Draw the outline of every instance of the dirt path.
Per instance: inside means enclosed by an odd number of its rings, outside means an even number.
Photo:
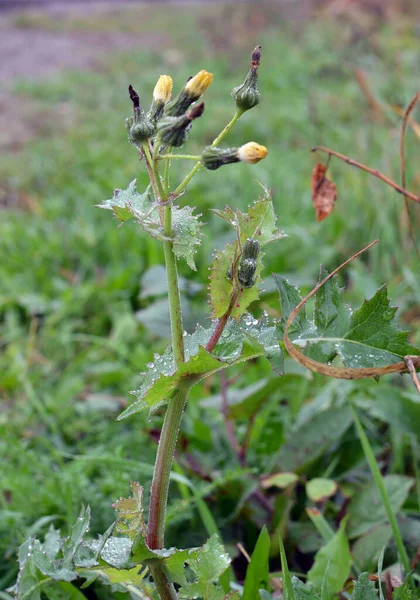
[[[83,70],[103,68],[104,56],[146,44],[150,46],[162,44],[162,40],[151,34],[138,35],[130,32],[104,31],[93,31],[88,28],[65,28],[70,21],[89,19],[93,22],[96,16],[109,15],[112,19],[112,11],[121,11],[131,3],[119,2],[100,2],[72,3],[54,2],[40,5],[36,11],[19,10],[7,11],[0,11],[0,63],[0,150],[14,151],[20,148],[27,140],[43,131],[47,118],[50,127],[55,118],[63,118],[59,106],[53,115],[42,106],[13,91],[14,84],[20,80],[41,79],[49,77],[70,69]],[[22,4],[19,0],[14,4]]]

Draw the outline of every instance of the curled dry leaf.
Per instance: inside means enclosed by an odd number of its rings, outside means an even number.
[[[321,221],[331,214],[337,197],[336,185],[326,178],[325,174],[327,167],[321,163],[317,163],[312,172],[312,201],[316,211],[317,222]]]

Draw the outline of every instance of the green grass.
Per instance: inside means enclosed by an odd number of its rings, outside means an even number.
[[[123,119],[131,113],[126,88],[132,82],[146,104],[159,73],[171,73],[178,91],[190,74],[204,67],[214,73],[214,81],[206,96],[206,112],[196,123],[186,150],[194,154],[211,141],[234,113],[230,89],[244,79],[251,50],[257,42],[264,46],[260,75],[261,104],[241,119],[225,142],[234,146],[253,140],[268,146],[270,156],[258,165],[232,165],[214,173],[201,171],[187,190],[189,203],[197,206],[207,224],[195,274],[180,264],[181,275],[204,286],[189,302],[192,307],[191,325],[206,318],[205,287],[213,248],[222,246],[230,234],[209,210],[213,207],[247,207],[259,194],[258,180],[272,188],[280,226],[289,236],[268,250],[265,307],[278,314],[280,309],[268,273],[284,273],[307,290],[315,281],[321,264],[330,269],[378,236],[382,242],[345,273],[349,301],[356,304],[387,281],[392,299],[407,315],[418,315],[420,289],[415,252],[403,250],[407,234],[399,228],[404,200],[378,181],[333,159],[330,170],[339,192],[334,214],[320,224],[316,223],[310,197],[310,178],[315,159],[309,150],[316,144],[326,145],[399,179],[398,117],[392,117],[394,126],[380,122],[370,111],[356,83],[353,68],[364,68],[375,93],[383,103],[406,106],[418,87],[414,25],[402,22],[397,29],[387,24],[350,46],[351,28],[343,25],[339,35],[333,26],[324,21],[288,32],[280,26],[251,34],[233,49],[234,60],[216,50],[193,11],[189,15],[171,14],[160,18],[172,24],[171,48],[181,52],[181,59],[175,61],[169,50],[134,51],[113,57],[101,73],[66,73],[47,82],[20,81],[13,87],[17,94],[37,101],[53,112],[57,103],[70,107],[76,117],[70,128],[57,126],[48,137],[32,140],[19,155],[1,158],[0,168],[6,191],[29,197],[31,210],[20,207],[1,210],[0,235],[0,393],[2,398],[0,456],[0,549],[4,557],[0,564],[0,589],[12,583],[16,570],[16,548],[30,533],[45,534],[51,521],[66,532],[84,503],[93,506],[92,533],[104,531],[113,519],[112,501],[126,493],[132,478],[149,487],[161,417],[138,416],[116,424],[115,418],[129,399],[128,391],[139,387],[141,370],[168,342],[137,322],[135,312],[154,304],[141,280],[147,269],[164,261],[160,247],[131,223],[118,228],[108,213],[94,206],[137,177],[139,190],[146,186],[145,171],[126,139]],[[216,524],[230,550],[238,540],[251,549],[264,522],[271,518],[272,531],[285,520],[289,523],[287,548],[292,569],[304,571],[306,563],[292,549],[301,546],[296,530],[315,533],[304,511],[308,501],[301,485],[288,504],[282,493],[272,492],[274,515],[267,515],[251,494],[259,474],[283,469],[277,458],[281,443],[287,443],[291,425],[331,406],[342,406],[349,396],[362,403],[374,450],[381,453],[385,472],[395,458],[407,475],[414,476],[409,431],[374,408],[378,390],[391,388],[397,401],[411,393],[409,377],[389,379],[384,384],[331,382],[317,376],[309,379],[298,371],[270,381],[270,369],[261,361],[240,372],[233,388],[246,388],[266,377],[271,388],[262,397],[249,444],[248,465],[253,475],[242,472],[228,442],[220,409],[200,406],[200,401],[210,395],[217,408],[219,381],[215,377],[205,389],[195,387],[182,429],[183,454],[177,458],[181,470],[197,488],[192,496],[173,485],[168,517],[169,541],[181,547],[201,544],[206,534],[199,499],[206,496]],[[354,431],[350,428],[337,440],[333,436],[322,455],[300,466],[304,479],[327,475],[340,483],[342,495],[325,503],[326,514],[335,524],[346,494],[355,495],[368,475]],[[235,426],[239,439],[244,435],[255,396],[249,391],[236,411]],[[407,137],[407,180],[414,189],[419,140],[410,132]],[[106,30],[125,29],[133,20],[124,13],[106,21]],[[419,515],[414,492],[404,502],[404,519]],[[160,14],[156,10],[149,27],[158,32]],[[180,182],[188,167],[179,165],[177,174]],[[275,435],[268,436],[268,424],[275,428]],[[310,557],[319,542],[308,546]],[[411,546],[419,542],[411,530]],[[69,29],[82,25],[71,21]]]

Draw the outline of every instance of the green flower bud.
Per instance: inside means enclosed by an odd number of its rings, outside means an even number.
[[[128,134],[129,141],[136,146],[145,142],[149,138],[153,136],[155,131],[155,128],[152,122],[147,118],[143,109],[140,104],[140,100],[138,95],[131,85],[129,87],[129,94],[133,103],[134,117],[126,118],[126,127]]]
[[[249,259],[253,259],[255,262],[261,249],[260,243],[254,239],[247,239],[244,243],[243,247],[242,256],[242,260]]]
[[[160,120],[157,125],[157,143],[160,145],[165,145],[179,147],[183,145],[187,138],[193,120],[201,116],[204,110],[204,102],[202,104],[195,106],[184,115],[179,117],[167,116]]]
[[[209,170],[215,170],[226,164],[235,163],[241,161],[237,156],[238,148],[230,148],[224,149],[217,147],[213,146],[209,146],[204,149],[201,158],[202,165]]]
[[[256,283],[255,274],[257,267],[257,263],[254,259],[246,258],[241,261],[238,271],[238,282],[246,288],[250,288]]]
[[[259,103],[260,95],[257,85],[258,75],[257,71],[260,63],[261,53],[261,46],[257,46],[252,53],[251,62],[251,68],[246,77],[244,83],[236,87],[232,91],[232,95],[235,100],[237,108],[243,111],[247,111],[255,106]]]

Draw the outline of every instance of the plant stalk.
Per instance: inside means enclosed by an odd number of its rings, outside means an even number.
[[[164,533],[166,509],[172,463],[181,422],[184,409],[188,393],[188,388],[180,388],[170,400],[167,409],[161,433],[155,465],[151,491],[148,522],[148,536],[147,540],[148,546],[152,549],[162,549],[164,546]]]
[[[158,564],[149,564],[149,569],[161,600],[177,600],[177,595],[173,586],[166,574],[161,564],[157,563]]]
[[[353,405],[350,402],[350,407],[363,450],[374,480],[380,493],[383,505],[387,514],[399,555],[407,576],[410,572],[410,565],[408,557],[398,525],[396,518],[393,512],[388,493],[385,486],[384,481],[373,451],[359,418]]]
[[[239,118],[240,118],[244,111],[240,109],[237,109],[233,117],[229,123],[225,127],[220,134],[216,137],[212,143],[212,146],[217,146],[230,130]],[[201,161],[198,161],[182,182],[178,186],[174,191],[174,195],[180,194],[185,188],[190,181],[199,170],[201,166]]]

